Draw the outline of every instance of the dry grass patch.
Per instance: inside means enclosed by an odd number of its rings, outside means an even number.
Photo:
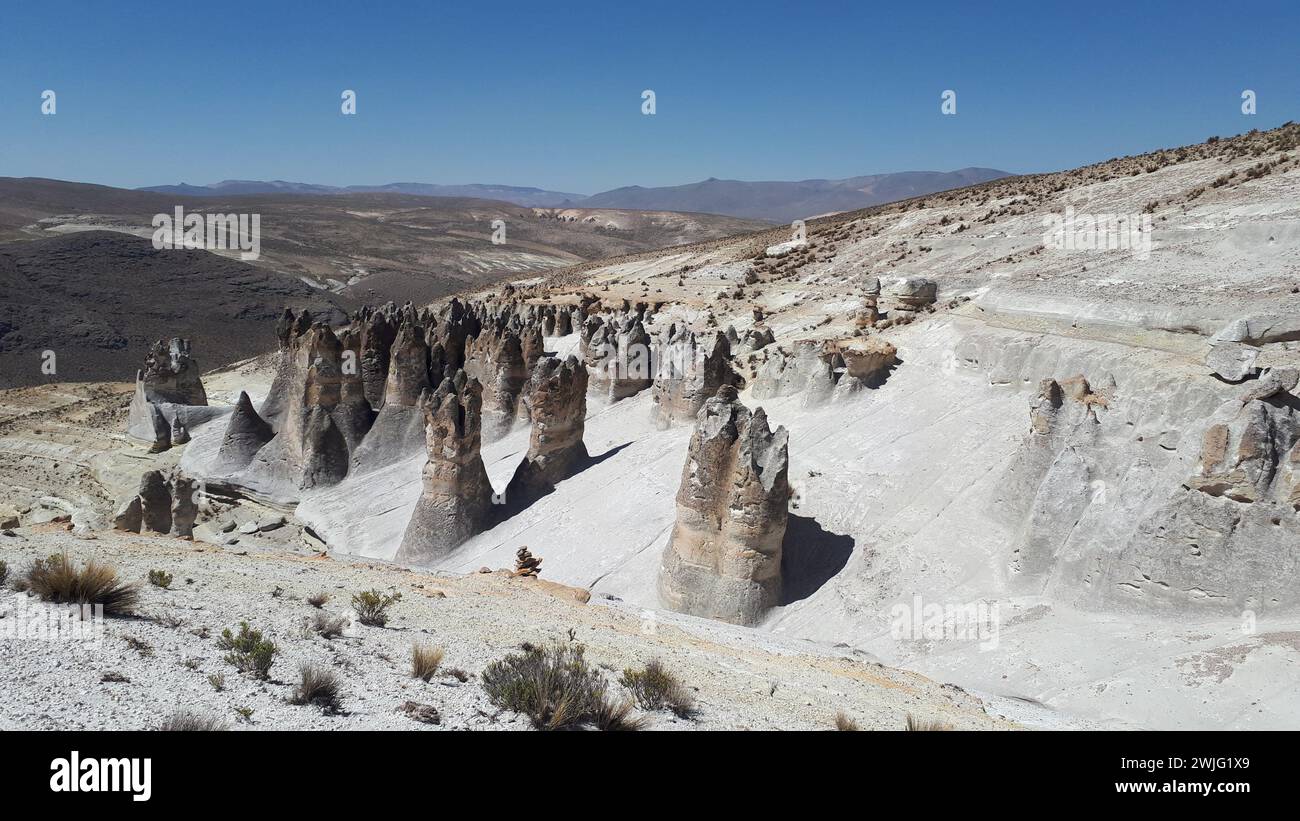
[[[331,670],[315,664],[305,664],[300,667],[300,681],[290,699],[290,703],[297,705],[311,705],[319,707],[324,713],[337,713],[342,711],[341,692],[341,681],[337,674]]]
[[[120,582],[116,568],[91,560],[79,569],[65,553],[36,560],[26,573],[26,588],[45,602],[102,606],[105,615],[126,615],[132,613],[138,601],[139,593],[136,585]]]
[[[860,728],[856,721],[842,711],[836,713],[835,722],[835,729],[838,731],[859,731]]]
[[[418,643],[412,647],[412,676],[426,682],[430,681],[437,672],[444,657],[444,652],[442,648]]]
[[[226,723],[215,717],[186,710],[181,710],[168,715],[157,729],[166,732],[201,732],[224,731],[228,729]]]
[[[951,725],[937,720],[919,719],[908,713],[905,728],[908,731],[950,731],[953,729]]]

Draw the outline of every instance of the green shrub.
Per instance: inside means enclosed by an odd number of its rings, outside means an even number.
[[[665,669],[660,661],[652,660],[641,670],[630,668],[625,669],[620,679],[620,683],[631,691],[639,706],[647,710],[668,710],[682,718],[690,718],[694,712],[694,700],[689,692],[676,677]]]
[[[241,622],[239,634],[234,635],[229,628],[225,629],[217,643],[219,648],[228,651],[225,660],[235,666],[241,671],[251,673],[257,678],[266,679],[278,650],[275,644],[264,637],[261,631],[251,629],[247,622]]]
[[[352,605],[363,625],[384,627],[388,620],[387,610],[393,604],[401,599],[401,593],[385,594],[377,590],[369,590],[352,596]]]
[[[148,572],[148,582],[152,585],[165,589],[170,588],[174,577],[171,574],[159,569],[155,569]]]
[[[630,717],[631,703],[614,704],[606,697],[606,685],[599,672],[590,668],[585,659],[583,645],[558,643],[545,648],[528,645],[523,653],[513,653],[488,665],[481,675],[483,686],[491,702],[500,709],[507,709],[528,716],[535,728],[541,730],[559,730],[591,725],[610,730],[640,730],[644,722]]]

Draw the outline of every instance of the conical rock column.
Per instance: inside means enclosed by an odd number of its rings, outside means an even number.
[[[437,390],[420,397],[424,413],[428,460],[423,470],[423,489],[395,558],[401,562],[424,563],[441,557],[483,529],[492,505],[493,491],[480,455],[482,415],[482,388],[458,370],[454,378],[444,380]]]
[[[788,436],[784,427],[771,431],[762,408],[751,412],[738,401],[735,387],[725,386],[700,409],[677,496],[677,520],[663,557],[659,583],[660,599],[670,610],[741,624],[755,624],[780,598],[782,545],[788,519]]]

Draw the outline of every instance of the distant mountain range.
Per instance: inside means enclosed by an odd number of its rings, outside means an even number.
[[[190,196],[228,196],[266,194],[322,195],[377,192],[436,197],[469,197],[499,200],[527,207],[560,207],[605,208],[705,213],[780,222],[857,209],[1011,176],[1007,172],[986,168],[967,168],[949,172],[918,171],[871,175],[837,180],[770,181],[751,182],[711,178],[697,183],[665,187],[623,187],[589,196],[527,187],[476,184],[442,185],[423,183],[393,183],[385,185],[340,187],[280,181],[229,180],[205,186],[183,184],[146,187],[141,191]]]
[[[209,185],[199,186],[187,184],[154,186],[135,189],[142,191],[189,196],[226,196],[276,194],[326,195],[356,193],[390,193],[420,196],[489,199],[508,202],[527,207],[549,207],[586,198],[581,194],[548,191],[536,188],[499,185],[470,184],[464,185],[443,185],[423,183],[392,183],[384,185],[361,185],[342,187],[282,181],[227,180]]]

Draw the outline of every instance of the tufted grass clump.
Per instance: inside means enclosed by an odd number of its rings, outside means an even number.
[[[444,652],[442,648],[418,643],[412,647],[412,677],[420,679],[426,682],[430,681],[437,672],[443,660]]]
[[[290,699],[290,703],[297,705],[311,705],[319,707],[324,713],[334,714],[342,711],[341,692],[341,680],[337,674],[327,668],[313,664],[305,664],[300,667],[300,681]]]
[[[139,590],[135,585],[121,582],[114,567],[92,560],[78,568],[65,553],[36,560],[26,573],[26,589],[46,602],[86,605],[101,605],[105,615],[129,615],[138,601]]]

